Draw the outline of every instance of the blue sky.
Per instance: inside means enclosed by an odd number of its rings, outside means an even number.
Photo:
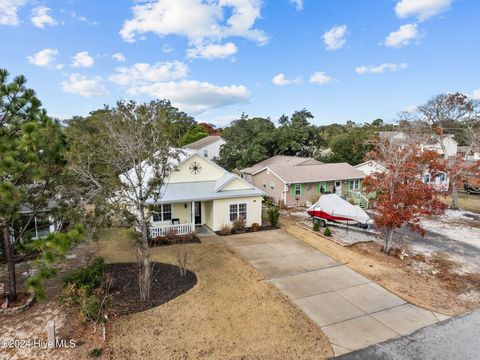
[[[1,67],[7,68],[12,75],[24,74],[50,114],[63,118],[75,115],[84,115],[106,104],[114,104],[116,100],[132,98],[139,101],[167,97],[177,106],[200,120],[224,126],[244,112],[252,116],[269,116],[275,121],[282,114],[305,108],[314,114],[316,124],[341,123],[351,120],[360,123],[379,118],[392,121],[398,112],[421,104],[440,92],[460,91],[480,99],[480,42],[479,38],[480,2],[473,0],[160,0],[153,1],[107,0],[98,1],[0,0]]]

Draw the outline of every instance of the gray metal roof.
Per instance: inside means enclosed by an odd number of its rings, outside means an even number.
[[[198,150],[205,146],[206,146],[217,141],[221,139],[221,136],[216,136],[210,135],[212,136],[207,136],[192,143],[185,145],[184,148],[189,149]]]
[[[162,196],[158,202],[151,198],[148,202],[151,204],[156,203],[156,204],[185,202],[196,201],[204,201],[236,197],[262,196],[266,194],[264,192],[254,187],[250,189],[219,191],[216,190],[217,181],[205,181],[201,182],[196,182],[174,183],[168,184],[161,192]]]

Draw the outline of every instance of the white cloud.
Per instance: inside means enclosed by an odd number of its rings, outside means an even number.
[[[121,53],[116,53],[112,55],[112,59],[114,59],[116,61],[121,62],[125,62],[126,60],[125,56]]]
[[[105,96],[109,95],[109,93],[104,86],[100,77],[96,77],[88,78],[82,75],[78,74],[71,74],[67,80],[60,83],[63,91],[66,92],[80,95],[84,97],[101,96]]]
[[[81,51],[83,52],[79,52],[73,57],[73,61],[71,65],[72,67],[79,68],[81,67],[88,68],[92,67],[94,65],[94,61],[87,51]]]
[[[304,0],[290,0],[290,3],[294,4],[297,11],[299,11],[303,9],[303,6]]]
[[[415,105],[411,104],[412,105],[408,105],[403,108],[402,111],[406,112],[411,113],[415,112],[418,107],[419,106]]]
[[[475,90],[474,90],[471,97],[476,100],[480,100],[480,88]]]
[[[421,36],[417,28],[417,24],[406,24],[401,26],[398,30],[390,33],[386,38],[384,44],[389,47],[393,47],[398,48],[403,47],[409,45],[411,41],[415,39],[419,39]]]
[[[192,58],[198,58],[213,59],[218,58],[223,59],[235,54],[237,52],[237,48],[235,44],[229,41],[228,43],[221,45],[214,44],[202,45],[197,46],[193,48],[187,50],[187,57]]]
[[[172,52],[173,50],[173,48],[168,44],[164,44],[162,47],[162,51],[167,54]]]
[[[109,80],[121,86],[131,87],[156,82],[161,82],[175,80],[185,78],[188,72],[188,66],[182,62],[178,61],[173,61],[171,62],[162,62],[152,65],[145,63],[137,63],[130,67],[120,67],[116,69],[116,73],[109,77]]]
[[[268,38],[262,30],[254,28],[254,23],[260,16],[260,11],[262,4],[262,0],[213,0],[209,1],[195,0],[157,0],[139,4],[132,8],[133,18],[124,22],[120,35],[125,41],[134,42],[139,34],[151,32],[161,37],[169,35],[175,35],[187,37],[190,44],[197,48],[197,52],[201,54],[202,47],[211,44],[216,44],[225,50],[225,45],[220,45],[222,40],[231,36],[247,38],[260,44],[268,43]],[[228,51],[232,52],[233,48],[230,44]]]
[[[14,26],[20,23],[17,12],[19,8],[26,4],[26,0],[0,0],[0,25],[7,25]]]
[[[49,13],[51,10],[50,8],[42,6],[38,7],[37,7],[32,10],[32,14],[30,19],[33,25],[39,28],[44,29],[46,24],[47,25],[54,26],[58,24],[56,20],[51,16],[50,17]]]
[[[328,83],[332,81],[332,78],[324,73],[325,72],[317,71],[310,77],[309,81],[312,83],[320,84],[324,84]]]
[[[297,84],[302,82],[303,81],[299,78],[293,79],[287,79],[283,73],[280,73],[273,77],[272,82],[274,84],[278,86],[282,86],[290,84]]]
[[[47,67],[53,64],[55,61],[58,54],[59,53],[57,49],[54,49],[46,48],[32,55],[27,57],[28,60],[31,64],[42,67]]]
[[[211,109],[243,102],[249,100],[249,91],[244,85],[217,86],[207,82],[203,82],[187,80],[183,80],[178,82],[157,82],[152,84],[130,88],[128,92],[131,95],[146,94],[156,98],[164,99],[162,98],[170,99],[174,105],[187,112],[195,114]]]
[[[357,67],[355,70],[358,74],[380,74],[386,71],[387,70],[394,72],[407,67],[406,63],[397,64],[393,63],[385,63],[375,66],[374,65]]]
[[[328,31],[323,34],[323,39],[327,50],[336,50],[342,48],[346,43],[347,28],[346,24],[341,26],[337,26],[332,28]]]
[[[413,16],[417,17],[419,21],[423,21],[442,12],[446,10],[451,6],[452,0],[399,0],[395,7],[395,12],[399,18],[404,18],[408,17]]]

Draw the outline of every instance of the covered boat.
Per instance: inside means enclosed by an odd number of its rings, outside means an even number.
[[[368,215],[363,209],[356,205],[353,205],[335,194],[323,194],[318,201],[307,209],[307,213],[315,219],[319,219],[322,226],[325,226],[328,221],[333,222],[356,225],[360,225],[362,227],[367,227],[373,222]]]

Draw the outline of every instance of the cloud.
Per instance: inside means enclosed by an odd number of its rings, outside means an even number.
[[[188,66],[182,62],[178,61],[173,61],[171,62],[160,62],[153,65],[145,63],[137,63],[130,67],[120,67],[116,69],[116,74],[110,75],[109,80],[120,86],[131,87],[156,82],[161,82],[175,80],[185,78],[188,72]]]
[[[472,98],[476,100],[480,100],[480,88],[475,90],[474,90],[471,96]]]
[[[304,0],[290,0],[290,3],[294,4],[297,11],[299,11],[303,9],[303,6]]]
[[[327,50],[337,50],[343,47],[346,43],[347,28],[348,27],[345,25],[334,27],[322,35]]]
[[[302,82],[303,81],[299,78],[293,79],[287,79],[283,73],[280,73],[272,78],[272,83],[278,86],[282,86],[290,84],[297,84]]]
[[[229,42],[223,45],[210,44],[203,46],[203,45],[187,50],[187,57],[192,58],[197,58],[214,59],[216,58],[223,59],[235,54],[237,52],[237,48],[235,44],[231,42]]]
[[[398,48],[406,46],[410,44],[412,40],[421,38],[421,35],[417,29],[417,24],[406,24],[401,26],[398,30],[390,33],[386,38],[384,44],[389,47],[393,47]]]
[[[399,18],[404,18],[412,16],[416,16],[419,21],[423,21],[442,12],[447,10],[450,6],[453,0],[399,0],[395,7],[395,12]]]
[[[121,53],[116,53],[112,55],[112,59],[118,62],[125,62],[126,60],[125,56]]]
[[[317,71],[310,77],[309,81],[312,83],[320,84],[324,84],[328,83],[332,81],[332,78],[324,73],[325,72]]]
[[[58,24],[56,20],[51,16],[50,17],[49,13],[51,10],[50,8],[42,6],[38,7],[37,7],[32,10],[32,14],[30,19],[31,21],[34,26],[39,28],[44,29],[46,24],[47,25],[54,26]]]
[[[383,73],[387,70],[394,72],[407,67],[406,63],[397,64],[393,63],[385,63],[375,66],[374,65],[357,67],[355,70],[358,74],[379,74]]]
[[[242,85],[217,86],[207,82],[203,82],[188,80],[183,80],[178,82],[158,82],[147,85],[130,88],[128,92],[131,95],[145,94],[157,98],[164,99],[162,98],[170,99],[174,105],[178,107],[182,110],[193,114],[197,114],[205,111],[211,109],[234,104],[247,101],[250,97],[248,89]]]
[[[120,32],[121,37],[128,42],[134,42],[138,35],[151,32],[161,37],[169,35],[176,35],[185,37],[189,40],[189,44],[198,49],[192,53],[202,54],[202,49],[211,44],[216,44],[225,51],[225,45],[220,45],[222,40],[232,36],[246,38],[262,45],[268,43],[268,38],[262,30],[254,28],[254,23],[260,16],[260,11],[262,4],[262,0],[213,0],[209,1],[195,0],[158,0],[139,4],[132,8],[133,17],[125,22]],[[228,50],[232,53],[233,47],[228,44]]]
[[[415,112],[418,107],[419,106],[415,105],[412,104],[410,105],[405,106],[402,110],[404,112],[412,113]]]
[[[103,85],[101,77],[96,77],[88,78],[82,75],[78,74],[71,74],[67,80],[60,83],[63,91],[69,93],[77,94],[88,98],[94,96],[106,96],[110,94]]]
[[[46,48],[32,55],[27,57],[28,61],[32,64],[41,67],[47,67],[53,64],[55,61],[58,54],[59,53],[57,49],[54,49]]]
[[[75,68],[81,68],[81,67],[85,68],[89,68],[93,66],[94,65],[94,61],[87,51],[81,51],[83,52],[79,52],[73,57],[73,61],[71,65],[71,66]]]
[[[0,0],[0,25],[5,25],[14,26],[19,25],[20,21],[17,14],[18,9],[26,4],[26,0]]]

